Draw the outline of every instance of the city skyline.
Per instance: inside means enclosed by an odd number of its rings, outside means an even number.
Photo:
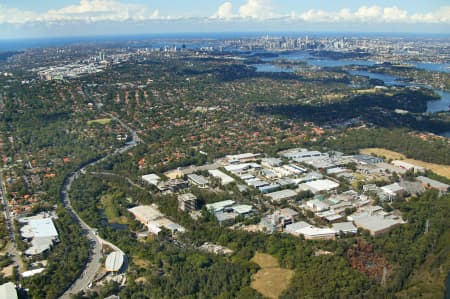
[[[281,3],[272,0],[200,1],[184,1],[176,0],[169,3],[161,0],[148,1],[138,0],[65,0],[57,2],[46,0],[40,2],[3,0],[0,4],[0,39],[40,37],[145,34],[150,33],[209,32],[262,32],[301,31],[384,32],[395,32],[446,33],[450,32],[450,6],[441,0],[413,3],[402,0],[392,1],[377,0],[372,2],[350,1],[342,1],[331,3],[321,0],[311,3],[290,1]]]

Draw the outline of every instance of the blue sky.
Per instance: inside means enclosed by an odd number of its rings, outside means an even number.
[[[220,32],[247,31],[269,32],[284,31],[346,31],[369,32],[411,32],[450,33],[450,2],[442,0],[421,1],[417,0],[375,0],[371,1],[357,0],[340,1],[322,0],[309,1],[301,0],[169,0],[0,0],[0,38],[68,36],[159,33],[172,32],[199,32],[216,31]]]

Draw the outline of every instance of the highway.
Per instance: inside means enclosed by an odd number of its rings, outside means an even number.
[[[122,250],[113,244],[101,238],[97,235],[96,230],[85,223],[72,207],[69,195],[72,184],[77,178],[85,173],[87,168],[102,162],[116,155],[121,154],[131,149],[140,143],[141,141],[136,132],[113,115],[108,114],[112,119],[116,121],[131,134],[131,141],[124,146],[107,155],[84,166],[83,167],[67,176],[62,187],[61,195],[61,199],[65,207],[73,216],[85,232],[90,243],[91,247],[89,259],[84,269],[81,274],[72,284],[60,298],[65,299],[70,299],[71,296],[89,288],[101,266],[100,260],[102,257],[102,246],[106,245],[112,248],[113,250],[123,252]]]

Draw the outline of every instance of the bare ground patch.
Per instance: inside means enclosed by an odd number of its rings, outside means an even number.
[[[277,259],[270,255],[261,253],[256,253],[252,260],[252,261],[256,263],[262,268],[257,273],[253,275],[252,280],[251,287],[253,288],[263,295],[269,298],[279,298],[282,292],[287,288],[294,273],[295,272],[289,269],[284,269],[280,267]]]

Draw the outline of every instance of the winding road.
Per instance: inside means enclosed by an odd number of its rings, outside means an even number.
[[[62,187],[61,196],[62,201],[65,207],[73,216],[82,228],[86,234],[91,246],[89,259],[82,273],[72,284],[60,298],[63,299],[69,299],[71,296],[89,288],[101,266],[100,260],[102,257],[102,248],[104,244],[112,248],[113,250],[123,252],[122,250],[113,244],[99,237],[96,232],[96,229],[91,227],[86,223],[81,218],[73,208],[70,201],[69,194],[72,184],[80,175],[84,174],[87,168],[102,162],[114,156],[128,151],[140,143],[141,140],[133,129],[111,114],[105,112],[111,119],[116,121],[131,134],[131,141],[127,142],[125,146],[121,147],[101,158],[89,163],[67,176]]]

